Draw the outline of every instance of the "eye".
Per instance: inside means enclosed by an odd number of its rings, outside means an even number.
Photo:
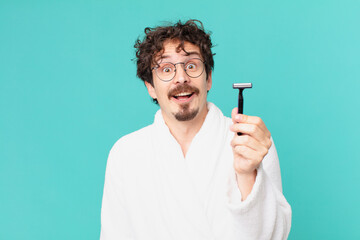
[[[171,72],[171,68],[167,67],[165,68],[163,68],[162,72],[167,73]]]
[[[195,70],[196,68],[196,64],[194,63],[187,63],[186,68],[188,70]]]
[[[172,69],[175,68],[171,65],[167,64],[166,65],[160,66],[159,70],[160,70],[161,73],[166,74],[171,73],[175,70]]]

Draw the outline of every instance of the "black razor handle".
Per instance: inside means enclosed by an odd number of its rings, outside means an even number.
[[[245,89],[241,88],[239,89],[238,102],[238,114],[243,114],[243,90]],[[242,133],[238,132],[237,134],[238,136],[242,135]]]

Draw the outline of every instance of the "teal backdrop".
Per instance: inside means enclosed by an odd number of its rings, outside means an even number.
[[[0,239],[8,240],[23,239],[100,239],[100,214],[105,170],[108,152],[117,139],[126,134],[152,123],[157,106],[151,102],[143,83],[137,79],[133,45],[136,39],[143,36],[144,27],[193,18],[200,19],[212,34],[215,55],[215,67],[209,100],[217,104],[228,117],[237,102],[237,92],[231,88],[233,82],[253,82],[253,89],[245,91],[245,113],[262,117],[272,134],[280,157],[284,194],[293,209],[292,227],[289,239],[360,239],[360,190],[359,124],[360,60],[360,0],[313,0],[291,1],[287,0],[219,1],[136,1],[56,0],[11,1],[1,0],[0,5]]]

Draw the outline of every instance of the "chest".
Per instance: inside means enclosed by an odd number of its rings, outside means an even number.
[[[131,223],[139,234],[148,234],[157,236],[157,239],[184,239],[188,236],[197,236],[197,239],[212,239],[213,235],[224,234],[228,231],[230,216],[226,206],[226,195],[229,167],[232,167],[232,155],[231,148],[227,149],[222,146],[208,146],[209,151],[205,154],[200,153],[208,148],[195,151],[190,147],[187,157],[183,157],[181,148],[169,147],[160,151],[155,147],[147,151],[134,153],[133,163],[127,165],[125,181],[124,193]],[[218,147],[223,148],[221,152]]]

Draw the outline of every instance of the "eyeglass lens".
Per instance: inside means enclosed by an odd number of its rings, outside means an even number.
[[[185,63],[176,63],[183,65],[185,71],[188,76],[194,78],[199,77],[202,73],[204,69],[204,64],[202,60],[200,59],[195,58],[189,60]],[[176,71],[176,64],[171,63],[167,62],[163,62],[165,63],[160,63],[158,67],[156,68],[155,69],[157,75],[161,80],[165,81],[169,81],[175,77]]]

